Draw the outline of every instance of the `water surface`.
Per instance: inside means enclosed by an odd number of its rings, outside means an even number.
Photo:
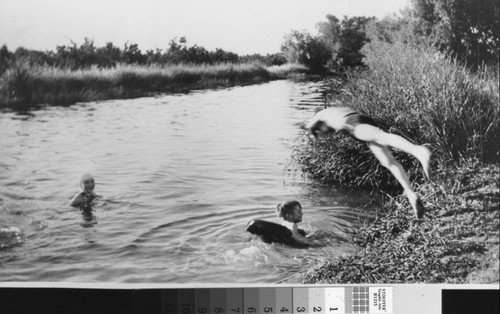
[[[362,223],[361,205],[367,200],[361,195],[348,195],[323,186],[305,177],[289,159],[301,131],[299,126],[324,104],[322,95],[327,82],[277,81],[258,85],[127,100],[118,100],[77,104],[67,108],[53,107],[35,111],[30,115],[0,113],[0,235],[0,281],[114,282],[129,283],[266,283],[299,282],[301,274],[318,261],[354,253],[357,248],[350,243],[350,233]],[[263,243],[245,231],[247,222],[254,218],[279,222],[274,213],[277,203],[289,199],[297,199],[302,203],[304,215],[303,228],[324,245],[318,248],[298,249]],[[78,176],[83,171],[90,171],[96,178],[96,193],[102,196],[89,213],[68,206],[68,201],[79,189]]]

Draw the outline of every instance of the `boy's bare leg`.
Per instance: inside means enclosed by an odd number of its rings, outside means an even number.
[[[428,179],[430,179],[430,161],[431,153],[429,149],[422,145],[417,145],[412,143],[399,135],[388,133],[374,126],[367,124],[360,124],[354,128],[352,132],[353,136],[360,140],[377,144],[381,146],[387,147],[389,146],[410,154],[419,160]]]
[[[422,218],[424,213],[425,209],[419,197],[413,190],[411,186],[410,182],[406,173],[402,166],[396,161],[388,148],[373,142],[368,142],[368,146],[380,163],[390,171],[402,186],[408,199],[414,210],[415,214],[418,219]]]

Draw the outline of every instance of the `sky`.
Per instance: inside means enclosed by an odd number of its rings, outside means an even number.
[[[332,14],[340,18],[344,16],[373,16],[380,18],[392,13],[398,13],[409,4],[409,0],[134,0],[0,0],[0,45],[6,44],[9,50],[13,51],[21,46],[28,49],[44,50],[55,50],[57,46],[83,43],[85,38],[90,38],[99,48],[109,42],[122,48],[125,43],[136,43],[143,52],[152,49],[166,49],[170,40],[184,36],[187,40],[188,46],[197,45],[210,50],[219,48],[242,55],[256,53],[263,54],[279,52],[284,36],[292,30],[306,31],[312,34],[317,34],[316,24],[326,20],[326,14]]]

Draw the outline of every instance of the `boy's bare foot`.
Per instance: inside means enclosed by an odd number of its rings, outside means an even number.
[[[428,179],[431,180],[430,160],[432,154],[430,150],[425,146],[421,146],[421,150],[420,148],[421,153],[419,154],[418,158],[421,163],[425,174]]]
[[[421,201],[420,197],[417,197],[417,198],[412,205],[414,209],[417,219],[422,219],[425,212],[425,208],[422,201]]]

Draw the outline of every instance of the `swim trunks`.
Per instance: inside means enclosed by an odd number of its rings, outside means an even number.
[[[349,113],[344,116],[346,119],[345,123],[350,125],[354,127],[361,124],[368,124],[373,126],[378,127],[378,126],[375,121],[371,118],[367,116],[365,116],[357,112],[352,112],[350,113]]]

